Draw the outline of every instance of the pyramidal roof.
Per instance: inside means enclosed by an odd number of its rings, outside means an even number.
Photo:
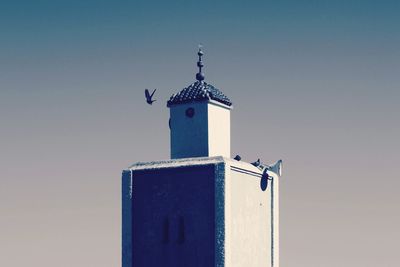
[[[224,95],[220,90],[216,88],[212,85],[204,82],[205,76],[201,69],[205,66],[202,61],[202,57],[204,54],[199,45],[197,68],[198,66],[199,70],[195,77],[197,81],[193,83],[176,94],[172,95],[170,99],[167,104],[168,108],[172,105],[188,103],[193,102],[204,101],[209,100],[207,101],[213,100],[223,104],[230,107],[232,103],[229,98]]]
[[[220,90],[214,87],[214,86],[203,81],[196,81],[176,94],[172,95],[170,99],[167,104],[168,108],[172,105],[203,101],[212,100],[216,101],[230,107],[232,103],[228,97],[223,94]]]

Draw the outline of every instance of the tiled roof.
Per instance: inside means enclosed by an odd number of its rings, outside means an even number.
[[[229,98],[224,95],[220,90],[209,84],[203,81],[196,81],[176,94],[171,97],[167,104],[168,107],[172,105],[200,101],[209,100],[213,100],[219,102],[228,106],[232,106],[232,103]]]

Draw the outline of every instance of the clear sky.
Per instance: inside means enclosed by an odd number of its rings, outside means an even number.
[[[393,267],[398,266],[398,249],[400,217],[399,196],[400,104],[400,2],[387,0],[283,1],[96,1],[72,0],[24,1],[0,2],[0,266],[110,267],[120,265],[120,171],[135,162],[169,158],[169,140],[167,98],[194,81],[197,44],[204,44],[206,81],[221,89],[235,103],[232,115],[232,153],[241,155],[245,161],[260,159],[270,164],[281,157],[284,161],[284,175],[281,182],[281,267]],[[151,107],[144,102],[143,88],[158,88],[155,105]]]

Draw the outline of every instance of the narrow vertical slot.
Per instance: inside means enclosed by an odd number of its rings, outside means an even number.
[[[183,244],[185,241],[185,226],[184,217],[182,216],[180,216],[179,221],[178,239],[178,241],[179,244]]]
[[[164,220],[163,225],[163,240],[162,240],[164,244],[170,243],[169,242],[169,227],[170,229],[169,219],[167,216]]]

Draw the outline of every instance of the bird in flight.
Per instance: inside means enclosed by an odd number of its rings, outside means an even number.
[[[157,89],[154,89],[154,90],[151,95],[148,89],[145,89],[145,93],[146,101],[149,105],[153,105],[151,104],[157,100],[154,100],[152,99]]]

